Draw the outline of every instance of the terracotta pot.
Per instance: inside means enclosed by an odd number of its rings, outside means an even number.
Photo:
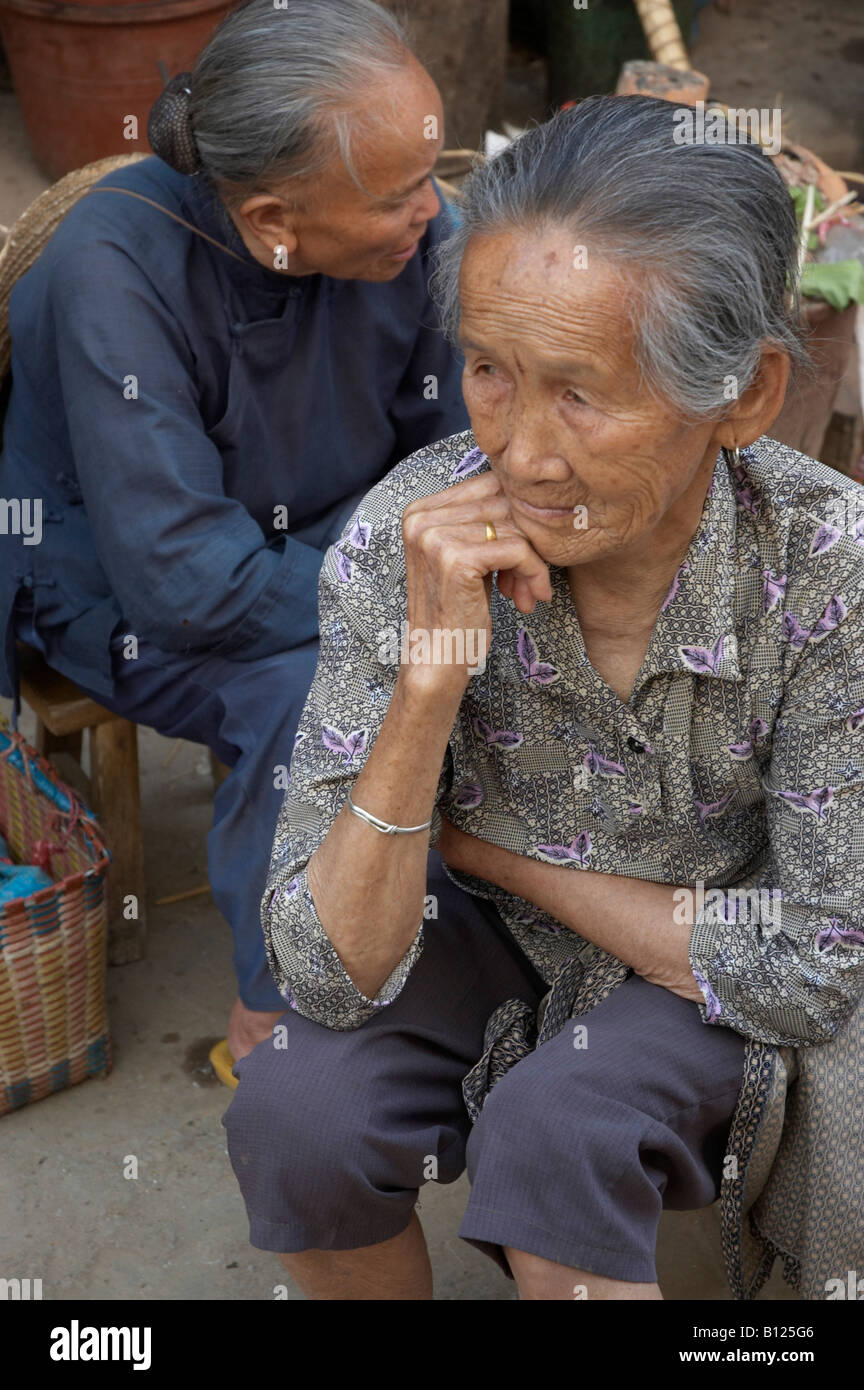
[[[149,150],[146,134],[148,111],[169,77],[190,68],[222,18],[236,5],[234,0],[140,0],[136,3],[105,3],[101,0],[0,0],[0,29],[14,85],[33,153],[42,170],[53,179],[104,156]]]

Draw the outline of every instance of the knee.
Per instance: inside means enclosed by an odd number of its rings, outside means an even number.
[[[268,1039],[236,1065],[240,1082],[223,1120],[227,1133],[229,1154],[239,1180],[252,1184],[267,1181],[276,1171],[284,1181],[301,1182],[314,1173],[318,1180],[336,1178],[356,1146],[357,1134],[350,1117],[357,1112],[341,1092],[337,1073],[328,1075],[325,1087],[316,1072],[305,1066],[297,1051],[276,1049]]]
[[[602,1079],[595,1068],[583,1058],[556,1065],[551,1055],[543,1056],[546,1044],[511,1068],[493,1087],[487,1096],[472,1135],[472,1144],[476,1152],[490,1141],[496,1149],[542,1161],[542,1156],[554,1153],[562,1142],[561,1117],[574,1117],[574,1122],[567,1126],[567,1144],[569,1149],[575,1144],[586,1153],[593,1146],[596,1129],[601,1122],[614,1131],[623,1118],[623,1108],[607,1104]]]

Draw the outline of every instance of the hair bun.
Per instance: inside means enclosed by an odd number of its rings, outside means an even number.
[[[190,114],[190,85],[193,74],[186,72],[174,76],[154,103],[149,114],[147,132],[151,147],[156,155],[181,174],[193,174],[201,169],[200,156],[192,128]]]

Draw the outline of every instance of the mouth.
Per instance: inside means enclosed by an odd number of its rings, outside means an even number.
[[[406,261],[412,258],[418,249],[420,238],[417,238],[408,246],[388,255],[384,259],[400,261]]]
[[[539,507],[534,504],[516,496],[511,496],[510,501],[512,507],[528,516],[538,519],[552,521],[561,520],[565,518],[572,519],[574,512],[574,507]]]

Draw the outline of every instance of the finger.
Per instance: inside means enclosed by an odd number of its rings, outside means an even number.
[[[513,603],[522,613],[529,613],[533,612],[539,597],[528,583],[522,578],[514,577],[513,590]]]
[[[488,574],[496,571],[512,571],[515,579],[523,579],[537,599],[551,598],[551,586],[548,565],[533,549],[525,537],[518,533],[501,534],[494,540],[484,540],[477,545],[466,542],[467,527],[430,528],[421,539],[421,546],[431,556],[436,551],[449,550],[448,562],[454,569],[460,566],[475,569],[478,574]]]
[[[438,492],[417,500],[407,506],[406,511],[429,510],[438,510],[455,502],[460,503],[472,500],[481,500],[498,494],[503,495],[499,480],[494,473],[488,472],[477,477],[464,480]]]
[[[486,540],[485,522],[490,521],[496,530],[507,528],[509,533],[516,534],[516,529],[509,520],[509,507],[503,495],[492,495],[484,499],[468,501],[430,510],[404,511],[402,521],[402,533],[405,546],[416,545],[427,531],[445,526],[450,527],[460,525],[472,527],[472,533],[479,543]]]

